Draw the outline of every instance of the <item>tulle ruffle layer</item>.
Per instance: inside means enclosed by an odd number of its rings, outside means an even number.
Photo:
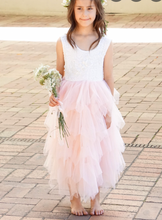
[[[70,135],[67,140],[69,147],[67,147],[66,142],[60,139],[59,130],[55,128],[58,126],[57,121],[57,111],[58,107],[50,107],[45,122],[48,132],[43,152],[46,157],[44,165],[47,169],[50,175],[49,185],[52,189],[54,186],[55,180],[57,180],[60,194],[64,195],[68,193],[70,187],[71,194],[71,198],[75,195],[79,194],[82,200],[87,201],[87,199],[92,198],[93,199],[98,192],[98,187],[114,188],[121,174],[125,167],[125,163],[122,154],[125,149],[125,147],[119,131],[124,125],[124,121],[115,103],[118,102],[119,96],[118,92],[115,90],[114,98],[111,94],[110,90],[105,81],[71,81],[63,80],[59,93],[60,100],[63,104],[63,111]],[[104,117],[108,113],[111,118],[111,125],[109,129],[107,129]]]

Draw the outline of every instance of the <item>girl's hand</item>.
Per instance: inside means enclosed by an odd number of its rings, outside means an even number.
[[[58,99],[55,98],[53,94],[52,94],[49,99],[49,106],[53,107],[59,105]]]
[[[111,124],[111,118],[108,114],[103,118],[105,118],[105,122],[106,122],[107,129],[110,128]]]

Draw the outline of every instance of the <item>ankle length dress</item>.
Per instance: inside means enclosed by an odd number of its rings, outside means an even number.
[[[119,93],[114,88],[114,96],[112,96],[110,89],[104,79],[103,66],[105,55],[111,42],[111,38],[107,36],[102,37],[97,47],[89,51],[82,50],[77,46],[73,49],[69,43],[65,34],[61,38],[63,49],[65,64],[65,74],[60,87],[59,94],[59,100],[63,103],[62,108],[70,136],[68,136],[68,148],[65,141],[60,138],[57,120],[57,114],[58,106],[50,107],[44,123],[48,130],[48,132],[43,152],[46,157],[44,164],[49,173],[49,184],[52,190],[58,182],[58,187],[60,195],[69,195],[69,188],[71,192],[71,198],[79,194],[82,201],[87,201],[87,199],[93,199],[98,192],[98,187],[108,188],[115,188],[115,185],[118,181],[120,176],[126,165],[122,154],[126,148],[120,133],[120,130],[125,124],[121,114],[116,105],[119,98]],[[107,129],[104,117],[107,113],[111,118],[111,127]]]

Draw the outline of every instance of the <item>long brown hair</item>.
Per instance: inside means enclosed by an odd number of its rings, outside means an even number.
[[[106,35],[106,29],[105,14],[104,9],[102,5],[101,0],[90,0],[92,1],[90,2],[94,1],[94,3],[96,7],[96,17],[93,23],[93,27],[95,30],[98,36],[98,37],[90,46],[89,51],[92,47],[97,41],[97,43],[96,47],[100,41],[100,40],[102,37],[102,36]],[[77,22],[75,18],[74,8],[76,0],[71,0],[69,5],[68,8],[67,19],[68,21],[71,25],[68,31],[67,35],[67,39],[71,46],[74,48],[76,45],[73,39],[72,38],[72,34],[77,25]]]

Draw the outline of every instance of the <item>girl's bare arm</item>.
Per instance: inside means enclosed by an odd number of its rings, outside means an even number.
[[[113,47],[112,42],[111,42],[105,56],[104,63],[104,79],[108,85],[111,91],[111,92],[113,96],[114,90],[114,86],[113,71]],[[105,118],[105,123],[106,121],[107,130],[111,125],[111,117],[107,114]]]
[[[113,46],[112,42],[111,42],[105,56],[104,63],[104,79],[108,85],[111,91],[111,92],[113,96],[114,90],[114,85],[113,70]]]
[[[62,76],[63,78],[64,74],[64,62],[65,64],[64,59],[64,57],[62,43],[60,38],[59,38],[56,44],[56,52],[57,56],[56,63],[56,68],[60,73]]]
[[[57,55],[56,68],[62,76],[63,78],[64,74],[64,58],[62,44],[61,39],[59,38],[56,44],[56,53]],[[53,94],[52,94],[49,99],[49,104],[52,108],[53,107],[57,105],[59,105],[59,103],[57,99],[55,98]]]

